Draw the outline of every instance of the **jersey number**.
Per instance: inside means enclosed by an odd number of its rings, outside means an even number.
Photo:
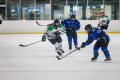
[[[100,33],[101,31],[102,30],[98,30],[97,33]]]

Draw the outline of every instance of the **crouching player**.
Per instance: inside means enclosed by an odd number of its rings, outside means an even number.
[[[97,28],[92,28],[92,26],[93,25],[89,24],[85,26],[85,31],[87,32],[88,36],[88,40],[87,41],[82,43],[81,48],[83,48],[88,45],[90,45],[94,40],[98,40],[97,41],[94,46],[93,51],[94,49],[94,57],[90,60],[92,61],[96,61],[99,55],[98,52],[98,51],[101,46],[101,49],[103,52],[106,58],[104,61],[110,61],[111,60],[109,52],[107,48],[108,45],[110,40],[109,36],[102,30]]]
[[[66,33],[64,27],[62,26],[62,24],[60,24],[60,21],[58,19],[54,20],[54,24],[53,25],[49,25],[45,31],[43,37],[42,37],[42,41],[44,42],[44,41],[46,41],[46,37],[48,37],[48,40],[55,46],[55,49],[59,56],[62,56],[62,53],[64,53],[64,50],[62,49],[62,39],[60,35],[62,35],[62,34]],[[61,52],[63,52],[61,53]]]

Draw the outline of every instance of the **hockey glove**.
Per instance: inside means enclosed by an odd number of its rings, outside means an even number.
[[[107,21],[107,26],[109,23],[109,21]]]
[[[72,26],[72,30],[76,30],[76,26]]]
[[[97,28],[101,27],[100,26],[100,24],[98,24]]]
[[[73,24],[72,27],[70,24],[68,28],[69,30],[73,30],[74,28]]]
[[[109,24],[104,24],[101,26],[107,26]]]
[[[102,44],[106,44],[106,37],[102,37]]]
[[[68,29],[71,30],[72,30],[72,29],[71,25]]]
[[[43,36],[42,38],[42,42],[46,41],[46,36]]]
[[[58,31],[53,33],[56,35],[54,36],[59,37],[61,33]]]
[[[81,44],[81,48],[85,48],[85,43],[84,42]]]

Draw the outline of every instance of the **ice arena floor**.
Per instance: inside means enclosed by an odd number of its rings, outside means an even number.
[[[0,80],[120,80],[120,34],[108,34],[110,37],[110,42],[108,47],[112,60],[111,62],[104,62],[105,57],[100,48],[99,53],[100,54],[98,60],[95,62],[91,62],[91,58],[93,57],[93,47],[96,41],[95,41],[89,46],[88,46],[85,48],[75,52],[61,60],[57,60],[56,57],[57,54],[56,54],[54,46],[47,40],[46,42],[40,42],[36,44],[26,47],[20,47],[19,44],[24,44],[24,45],[41,40],[42,34],[13,34],[8,35],[0,35]],[[68,48],[68,44],[66,35],[64,35],[62,36],[63,40],[63,49],[65,50],[65,54],[64,55],[70,52]],[[87,40],[87,34],[78,34],[78,41],[80,47],[81,43]],[[73,49],[74,51],[74,47],[73,45]]]

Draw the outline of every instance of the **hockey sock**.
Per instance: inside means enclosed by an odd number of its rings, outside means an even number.
[[[106,58],[108,58],[110,55],[108,49],[107,51],[107,47],[103,46],[101,48]]]
[[[74,45],[78,45],[77,40],[77,38],[73,38],[74,44]]]
[[[60,47],[59,49],[59,44],[57,43],[54,44],[56,52],[59,52],[60,50],[59,51]]]
[[[103,52],[106,58],[108,58],[110,55],[108,50],[104,50]]]
[[[70,46],[72,46],[72,36],[68,36],[69,47]]]
[[[94,58],[97,58],[99,54],[98,55],[98,51],[94,51]]]
[[[59,44],[59,48],[62,49],[62,42],[59,42],[61,43],[57,43]]]
[[[99,54],[98,53],[99,47],[94,46],[93,51],[94,49],[94,57],[97,58]]]

